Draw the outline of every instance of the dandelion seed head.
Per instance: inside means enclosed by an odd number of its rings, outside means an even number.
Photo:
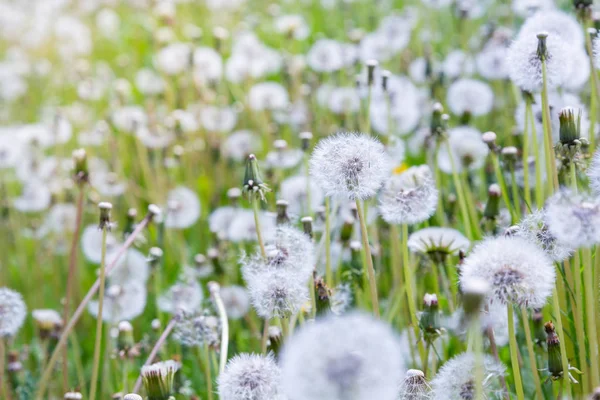
[[[19,331],[25,320],[27,313],[27,308],[21,294],[9,288],[4,287],[0,289],[0,337],[5,338],[14,336]]]
[[[384,220],[391,224],[416,224],[428,219],[434,213],[437,206],[438,196],[438,192],[430,168],[426,165],[412,167],[398,175],[392,175],[385,183],[380,198],[380,204],[379,209]]]
[[[220,399],[225,400],[275,400],[280,399],[280,377],[281,373],[279,367],[271,355],[240,354],[231,359],[227,364],[224,371],[218,378],[218,391]]]
[[[310,198],[310,209],[314,210],[323,204],[324,196],[321,189],[311,177],[307,177],[303,175],[297,175],[284,179],[280,185],[280,198],[289,202],[288,210],[291,215],[302,215],[307,214],[309,210],[306,208],[308,199]],[[308,190],[310,190],[310,196]]]
[[[513,303],[519,306],[531,308],[542,308],[554,287],[555,273],[553,263],[546,253],[536,245],[521,237],[498,237],[485,239],[477,245],[462,263],[460,282],[461,286],[471,278],[478,278],[486,280],[491,287],[489,298],[490,302],[498,302],[502,304]]]
[[[246,277],[247,285],[251,301],[258,315],[265,319],[269,319],[275,317],[288,317],[297,312],[309,300],[309,295],[306,283],[306,279],[299,278],[297,275],[284,270],[269,270]]]
[[[250,300],[248,292],[245,287],[234,285],[230,286],[225,286],[221,288],[220,293],[223,302],[225,306],[228,318],[234,320],[240,319],[248,313],[250,306]]]
[[[132,320],[142,314],[145,308],[147,299],[147,291],[144,283],[132,281],[121,284],[111,284],[106,288],[102,312],[102,320],[115,324],[123,320]],[[88,302],[88,310],[92,316],[98,319],[99,305],[97,300]]]
[[[475,170],[481,167],[484,163],[489,152],[489,148],[482,138],[481,134],[477,129],[466,126],[460,126],[449,130],[448,135],[448,139],[450,150],[448,150],[448,146],[441,147],[437,157],[439,167],[444,173],[451,174],[453,170],[452,165],[453,160],[456,172],[460,172],[466,169]]]
[[[450,85],[447,95],[447,101],[449,108],[453,114],[460,116],[466,113],[475,116],[487,115],[492,109],[494,101],[494,95],[492,90],[488,84],[478,80],[472,79],[459,79]]]
[[[346,133],[340,133],[320,141],[316,147],[310,159],[310,171],[311,175],[328,196],[341,196],[352,200],[359,199],[363,200],[374,196],[382,185],[384,179],[390,174],[390,162],[383,145],[376,140],[364,134]]]
[[[157,305],[160,310],[172,314],[176,314],[177,312],[184,311],[190,313],[199,310],[203,299],[203,294],[201,286],[195,281],[188,282],[180,282],[173,285],[164,293],[159,296],[157,300]]]
[[[424,254],[433,254],[456,255],[461,251],[466,252],[470,246],[470,241],[461,233],[453,228],[435,227],[431,227],[421,229],[412,233],[409,237],[407,244],[409,249],[413,252]]]
[[[562,242],[558,241],[556,237],[549,230],[546,222],[547,210],[537,210],[527,216],[516,226],[516,230],[512,234],[523,238],[532,242],[542,249],[553,261],[560,262],[569,257],[572,253],[574,249]]]
[[[583,28],[574,16],[563,11],[554,9],[539,11],[526,19],[519,32],[519,36],[534,36],[541,32],[547,32],[549,37],[554,36],[558,37],[571,46],[583,48],[585,43],[584,30]]]
[[[173,229],[183,229],[191,227],[199,219],[201,211],[200,201],[197,194],[189,188],[181,186],[170,191],[167,196],[167,203],[165,221],[165,227]]]
[[[581,247],[591,247],[600,241],[600,202],[596,199],[584,194],[579,194],[573,193],[568,190],[562,190],[547,200],[545,221],[551,234],[560,242],[575,249]]]
[[[184,346],[190,347],[205,346],[214,347],[218,346],[220,339],[220,328],[219,321],[216,317],[199,312],[192,312],[180,311],[177,315],[175,325],[173,331],[173,338]]]
[[[330,400],[338,400],[347,399],[350,395],[357,400],[369,399],[392,400],[396,398],[398,386],[403,374],[402,352],[397,338],[389,326],[369,316],[358,313],[352,313],[339,317],[332,316],[321,319],[312,324],[306,325],[286,341],[281,357],[283,393],[297,400],[306,400],[318,398],[326,398]]]

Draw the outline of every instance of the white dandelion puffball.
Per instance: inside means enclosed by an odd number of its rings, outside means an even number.
[[[142,314],[146,306],[147,292],[145,285],[139,282],[128,282],[122,285],[112,284],[107,287],[104,299],[102,311],[102,320],[116,324],[117,323],[124,320],[132,320]],[[94,317],[98,318],[99,309],[99,305],[98,301],[91,301],[88,305],[88,310]]]
[[[309,214],[310,210],[314,210],[323,204],[324,196],[321,189],[312,178],[301,175],[297,175],[284,179],[280,185],[280,198],[289,202],[288,212],[293,215],[305,215]],[[307,203],[310,199],[310,204]]]
[[[542,63],[538,55],[538,39],[535,33],[524,35],[519,35],[509,48],[507,57],[509,69],[509,75],[514,84],[526,91],[531,92],[537,92],[541,91],[543,83],[542,68]],[[569,71],[570,65],[570,55],[571,51],[566,43],[559,36],[550,34],[546,39],[547,54],[546,58],[547,76],[547,80],[548,88],[554,88],[562,84]]]
[[[165,226],[168,228],[179,229],[184,229],[194,225],[200,216],[201,210],[199,198],[195,192],[186,187],[181,186],[171,190],[168,194],[165,221]]]
[[[574,48],[579,47],[583,48],[585,44],[584,28],[580,24],[575,16],[559,10],[547,10],[534,13],[531,17],[527,18],[519,31],[519,35],[534,36],[541,32],[546,32],[551,36],[557,36]]]
[[[384,180],[390,173],[391,163],[383,145],[378,141],[364,134],[348,133],[340,133],[320,141],[314,150],[310,160],[310,171],[311,175],[328,196],[342,196],[352,200],[359,199],[363,200],[374,196],[381,186]]]
[[[470,242],[465,236],[455,229],[442,227],[428,227],[416,231],[410,235],[407,244],[409,249],[413,252],[424,254],[435,252],[450,255],[456,255],[461,251],[466,252],[470,246]]]
[[[226,309],[227,315],[228,318],[234,320],[240,319],[246,315],[250,308],[250,300],[248,292],[244,287],[236,285],[229,286],[225,286],[221,288],[220,293],[223,302]]]
[[[280,394],[280,380],[281,372],[272,355],[240,354],[228,361],[224,371],[218,378],[218,391],[220,400],[275,400],[279,398]]]
[[[431,383],[434,393],[435,400],[445,400],[468,399],[475,398],[475,369],[477,366],[476,357],[471,353],[463,353],[453,358],[444,364]],[[488,355],[484,355],[483,360],[483,376],[484,392],[485,398],[496,398],[495,396],[502,391],[498,378],[505,375],[506,371],[505,366],[498,362],[492,357]]]
[[[379,209],[384,220],[391,224],[408,224],[410,225],[422,222],[428,219],[436,210],[438,198],[438,192],[430,168],[426,165],[422,165],[410,168],[399,175],[392,175],[386,182],[380,198],[380,204]]]
[[[486,83],[473,79],[461,79],[456,81],[449,87],[447,95],[447,102],[449,107],[453,114],[460,116],[466,113],[470,114],[474,116],[479,116],[488,114],[492,109],[494,101],[494,94],[490,86]]]
[[[193,281],[188,283],[177,283],[170,287],[166,292],[157,298],[157,305],[160,310],[167,313],[174,314],[180,311],[188,312],[190,313],[199,310],[203,299],[203,294],[201,286],[197,282]]]
[[[547,210],[537,210],[523,218],[517,226],[514,235],[525,238],[540,247],[553,261],[560,262],[566,259],[572,254],[574,249],[562,242],[558,241],[556,237],[550,232],[546,223]]]
[[[245,277],[252,304],[260,317],[267,319],[288,317],[298,312],[303,305],[308,301],[309,295],[307,283],[307,279],[303,279],[294,274],[284,270],[266,270],[258,274],[250,275]]]
[[[567,190],[562,190],[547,200],[546,209],[546,222],[551,234],[559,241],[574,248],[585,247],[590,247],[600,242],[600,200],[585,195],[573,193]]]
[[[600,150],[595,150],[592,160],[589,167],[587,171],[587,175],[589,179],[589,185],[593,192],[596,196],[600,196]]]
[[[490,286],[489,298],[491,302],[498,302],[502,304],[510,303],[531,308],[542,308],[554,289],[555,270],[551,260],[544,251],[529,241],[519,237],[499,237],[485,239],[476,246],[464,261],[461,269],[460,284],[462,285],[474,278],[479,278],[487,281]]]
[[[0,338],[10,337],[15,335],[24,323],[27,313],[27,308],[21,295],[21,294],[9,288],[4,287],[0,289]]]
[[[354,400],[396,400],[398,386],[404,374],[404,364],[401,346],[396,335],[387,324],[361,313],[351,313],[340,317],[327,317],[306,325],[287,340],[281,354],[282,384],[284,394],[295,400],[312,400],[316,399],[343,400],[350,398]]]
[[[95,264],[99,264],[101,262],[102,242],[102,231],[97,227],[99,226],[95,224],[86,226],[81,237],[81,245],[82,251],[87,260]],[[107,266],[112,261],[112,257],[120,246],[120,243],[110,232],[107,236],[107,257],[106,255]],[[118,261],[121,263],[123,259]]]
[[[177,315],[176,321],[173,332],[173,338],[184,346],[188,347],[205,346],[217,346],[219,343],[219,333],[220,328],[218,318],[208,315],[204,315],[203,311],[189,313],[181,310]]]
[[[138,282],[146,283],[150,274],[149,264],[147,258],[139,251],[133,248],[129,248],[125,254],[122,261],[120,260],[119,264],[110,272],[110,279],[112,283],[124,284],[135,281]]]
[[[457,173],[463,171],[464,169],[475,170],[482,167],[489,152],[489,147],[483,142],[481,133],[477,129],[466,126],[460,126],[455,128],[450,129],[448,138],[451,154],[448,150],[448,146],[442,146],[439,151],[437,156],[439,169],[447,174],[453,173],[453,163]]]

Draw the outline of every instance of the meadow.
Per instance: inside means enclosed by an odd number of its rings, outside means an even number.
[[[365,400],[600,399],[600,151],[597,147],[600,128],[600,10],[589,0],[0,0],[0,400]]]

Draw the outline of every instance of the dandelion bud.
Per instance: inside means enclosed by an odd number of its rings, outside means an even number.
[[[128,393],[130,394],[126,394],[123,398],[123,400],[143,400],[143,399],[140,395],[133,393]]]
[[[488,200],[484,212],[484,218],[491,220],[496,219],[499,214],[500,209],[499,205],[501,196],[501,187],[497,184],[491,184],[488,189]]]
[[[378,61],[376,60],[370,59],[372,60],[367,60],[366,64],[367,66],[367,74],[368,72],[367,81],[368,85],[370,86],[373,84],[374,80],[374,73],[375,69],[378,65]]]
[[[502,149],[501,154],[503,158],[503,161],[510,166],[514,167],[515,161],[516,163],[518,153],[518,149],[516,147],[512,146],[507,146]]]
[[[444,133],[444,127],[442,117],[444,111],[443,106],[439,103],[435,103],[433,107],[430,125],[430,134],[433,136],[438,136]]]
[[[563,374],[563,368],[561,358],[560,340],[555,330],[553,323],[549,320],[544,326],[547,337],[546,341],[547,345],[548,363],[548,371],[550,372],[552,379],[559,379]]]
[[[78,149],[73,151],[72,156],[74,163],[74,179],[77,184],[81,185],[89,181],[89,174],[87,162],[87,155],[85,149]]]
[[[281,329],[277,326],[269,326],[268,331],[269,347],[274,354],[278,354],[281,347],[283,337]]]
[[[466,318],[470,319],[479,315],[483,302],[487,295],[490,289],[488,282],[482,279],[475,277],[466,281],[465,281],[462,287],[462,294],[463,308]]]
[[[82,394],[80,392],[76,392],[74,391],[72,392],[68,392],[64,394],[64,400],[82,400],[83,398]]]
[[[548,32],[541,32],[536,35],[538,39],[537,54],[538,58],[542,61],[546,60],[548,56],[548,53],[547,44],[546,40],[548,36]]]
[[[438,337],[441,335],[441,324],[437,294],[425,294],[424,299],[424,309],[419,318],[419,326],[422,332],[424,340],[429,343],[433,342]]]
[[[112,204],[108,202],[102,202],[98,204],[98,206],[100,210],[99,229],[105,229],[110,230],[111,225],[110,216],[111,218],[110,212],[111,214]]]
[[[573,0],[573,4],[574,8],[578,10],[589,9],[593,4],[593,0]]]
[[[490,132],[486,132],[482,135],[482,139],[484,143],[486,143],[491,151],[496,151],[497,147],[496,141],[497,137],[496,133],[489,131]]]
[[[147,366],[142,367],[141,371],[142,379],[149,400],[168,400],[170,395],[173,393],[173,385],[175,373],[179,370],[180,366],[178,362],[171,360],[163,362],[160,362]]]
[[[213,247],[212,247],[207,250],[207,256],[213,266],[214,270],[218,274],[222,273],[223,269],[220,260],[220,254],[218,249]]]
[[[119,351],[127,351],[132,348],[135,344],[133,333],[133,327],[129,321],[121,321],[118,325],[117,347]]]
[[[205,266],[207,259],[203,254],[196,254],[194,257],[194,263],[196,267],[197,268],[201,268]]]
[[[159,331],[161,328],[161,323],[159,319],[153,319],[151,322],[151,326],[152,330],[157,331]]]
[[[133,208],[130,208],[127,213],[126,224],[125,223],[124,233],[125,237],[132,233],[135,228],[136,221],[137,215],[137,209]]]
[[[381,74],[382,84],[382,89],[386,94],[388,91],[388,83],[391,76],[391,72],[387,70],[383,70]]]
[[[301,147],[302,151],[307,151],[310,147],[311,141],[314,135],[310,132],[304,131],[306,132],[301,132],[299,136],[301,140]]]
[[[330,299],[332,295],[331,290],[327,286],[324,280],[320,277],[315,279],[315,287],[316,307],[316,311],[317,315],[323,315],[328,313],[331,309]]]
[[[287,213],[287,209],[289,204],[289,202],[285,200],[278,200],[276,203],[277,216],[276,219],[276,224],[279,225],[289,224],[290,223],[290,219]]]
[[[424,374],[421,370],[409,369],[406,374],[400,388],[400,399],[421,400],[429,399],[431,394],[431,388],[427,382]]]
[[[40,309],[32,311],[33,320],[34,319],[39,330],[40,339],[44,340],[57,333],[62,327],[63,323],[61,315],[57,311],[50,309]]]
[[[243,185],[243,191],[247,193],[250,197],[257,196],[264,200],[264,193],[270,191],[268,187],[262,180],[258,166],[258,162],[254,154],[250,154],[247,160],[245,173]]]
[[[152,247],[149,251],[148,260],[147,258],[149,265],[153,268],[154,268],[158,266],[163,256],[163,250],[158,247]]]
[[[148,207],[148,213],[146,217],[150,219],[150,221],[160,216],[161,214],[161,208],[154,204],[150,204]]]
[[[355,223],[355,219],[351,217],[347,217],[349,218],[346,218],[342,226],[341,231],[341,240],[343,243],[347,243],[352,237],[352,235],[354,228]]]
[[[576,116],[574,109],[570,107],[566,107],[561,110],[559,114],[560,130],[559,129],[560,137],[560,143],[563,145],[575,145],[579,143],[577,142],[580,138],[581,111],[578,111]]]
[[[311,238],[313,238],[313,221],[312,217],[308,216],[307,217],[303,217],[301,220],[303,226],[303,230],[305,234],[309,236]]]

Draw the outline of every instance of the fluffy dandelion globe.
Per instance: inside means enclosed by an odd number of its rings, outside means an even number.
[[[477,129],[466,126],[461,126],[449,130],[448,135],[448,140],[449,146],[442,146],[439,151],[437,156],[438,166],[444,173],[451,174],[453,171],[460,172],[464,170],[474,170],[480,168],[484,163],[489,151],[489,147],[482,141],[482,135]]]
[[[555,273],[552,261],[542,249],[529,241],[520,237],[498,237],[485,239],[476,246],[463,262],[461,269],[460,284],[462,285],[470,279],[477,278],[487,281],[490,286],[489,301],[503,304],[513,303],[519,306],[531,308],[540,308],[544,306],[554,287]]]
[[[196,311],[200,308],[203,298],[203,294],[201,286],[195,281],[189,282],[180,282],[173,285],[164,293],[159,296],[157,300],[157,305],[160,310],[171,314],[175,314],[180,311],[192,312]]]
[[[274,317],[283,318],[287,318],[299,311],[304,304],[309,300],[309,295],[307,285],[307,278],[303,278],[291,272],[283,270],[266,270],[264,272],[253,274],[246,278],[251,302],[258,315],[266,319],[270,319]]]
[[[314,324],[306,325],[286,341],[281,355],[282,383],[284,394],[296,400],[311,400],[315,399],[344,400],[350,398],[357,400],[395,400],[397,395],[398,385],[403,375],[403,367],[402,350],[397,337],[388,325],[367,315],[356,313],[351,313],[340,317],[328,317],[318,320]]]
[[[197,221],[200,216],[201,209],[199,199],[196,193],[189,188],[181,186],[172,190],[168,193],[165,221],[165,226],[169,228],[180,229],[184,229],[190,227]]]
[[[224,371],[218,378],[218,393],[221,400],[276,400],[281,398],[280,381],[281,372],[272,355],[240,354],[231,359],[227,364]]]
[[[21,295],[21,294],[9,288],[4,287],[0,289],[0,338],[10,337],[16,334],[23,324],[27,315],[27,308]]]
[[[364,200],[374,196],[380,188],[384,180],[390,173],[390,162],[383,145],[378,141],[364,134],[350,133],[339,133],[333,136],[321,140],[316,147],[310,159],[310,174],[328,196],[341,196],[353,200],[357,199]]]
[[[236,285],[229,286],[225,286],[221,288],[220,293],[223,302],[229,319],[235,320],[243,318],[248,312],[250,308],[250,300],[248,292],[244,287]]]
[[[562,190],[548,199],[546,206],[546,211],[545,220],[550,232],[557,240],[565,245],[573,248],[586,247],[590,247],[600,242],[600,200],[583,194],[577,194],[566,190]]]
[[[596,196],[600,196],[600,150],[597,150],[594,154],[590,165],[587,171],[587,175],[590,183],[590,187]]]
[[[380,204],[379,209],[384,220],[391,224],[408,224],[410,225],[422,222],[432,216],[436,209],[438,198],[438,192],[430,168],[426,165],[412,167],[398,175],[393,175],[386,181],[380,197]]]
[[[436,260],[442,260],[446,257],[452,255],[456,255],[461,251],[466,252],[470,246],[470,241],[461,233],[457,230],[451,228],[435,227],[430,227],[417,230],[409,236],[407,244],[409,249],[413,252],[429,256]]]
[[[572,254],[574,249],[567,244],[559,241],[549,230],[546,222],[547,214],[547,210],[537,210],[523,218],[514,229],[509,229],[510,234],[521,237],[532,242],[542,249],[553,261],[560,262],[567,258]]]
[[[447,101],[449,108],[453,114],[460,116],[466,114],[474,116],[479,116],[484,115],[490,112],[493,106],[494,98],[494,94],[490,86],[484,82],[472,79],[461,79],[456,81],[449,87],[447,95]]]
[[[477,367],[476,356],[471,353],[464,353],[453,358],[444,364],[431,383],[433,390],[435,399],[444,400],[471,399],[475,399],[475,371]],[[483,386],[485,398],[495,398],[498,394],[502,394],[502,388],[500,384],[499,378],[505,375],[506,371],[504,366],[488,355],[483,355]]]

